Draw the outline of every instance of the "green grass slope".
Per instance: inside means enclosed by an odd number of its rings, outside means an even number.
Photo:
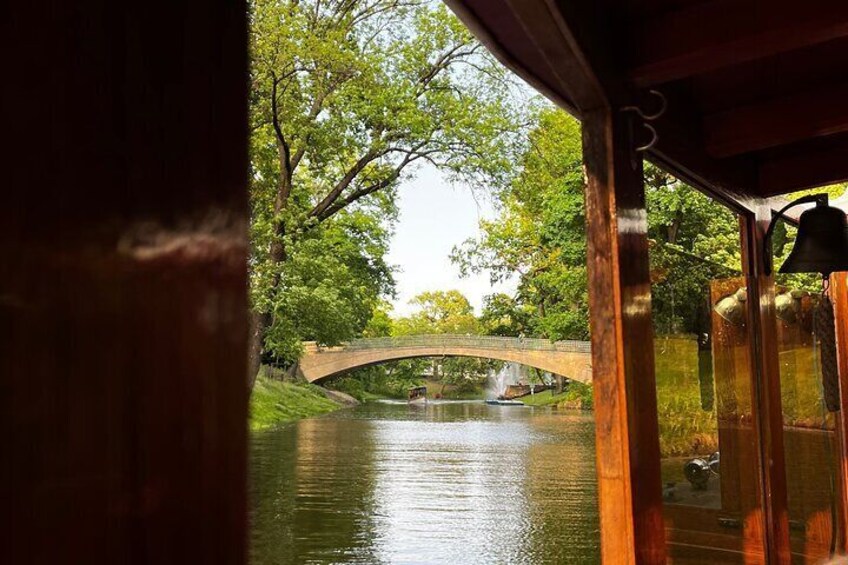
[[[282,423],[326,413],[336,410],[343,406],[327,398],[317,385],[293,383],[270,379],[260,374],[257,378],[250,400],[250,429],[260,429]]]

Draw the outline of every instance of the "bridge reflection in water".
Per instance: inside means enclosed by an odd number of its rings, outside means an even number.
[[[299,364],[299,372],[308,382],[316,382],[350,370],[394,360],[427,357],[469,357],[493,359],[523,364],[589,384],[592,379],[591,350],[590,343],[582,341],[556,341],[508,337],[438,334],[425,335],[359,339],[333,347],[322,347],[313,342],[305,342],[305,350]]]

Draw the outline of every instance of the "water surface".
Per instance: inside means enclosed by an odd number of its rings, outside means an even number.
[[[432,402],[424,408],[401,403],[373,403],[253,434],[251,460],[251,556],[253,565],[316,563],[412,564],[563,564],[598,563],[599,541],[594,464],[594,433],[591,415],[540,408],[487,406],[480,402]]]

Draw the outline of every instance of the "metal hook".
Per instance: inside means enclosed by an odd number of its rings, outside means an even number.
[[[634,112],[645,121],[654,121],[663,115],[667,109],[667,99],[661,92],[652,89],[647,92],[659,98],[661,103],[660,108],[658,111],[652,114],[646,114],[642,109],[635,105],[622,107],[620,111],[632,111]]]
[[[650,142],[644,145],[636,147],[635,150],[637,152],[643,152],[647,151],[651,149],[655,146],[658,141],[658,135],[654,127],[647,123],[641,124],[652,133],[652,138]]]

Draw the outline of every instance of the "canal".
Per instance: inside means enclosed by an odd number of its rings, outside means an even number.
[[[251,444],[251,558],[254,565],[317,563],[411,564],[563,564],[598,563],[599,540],[594,463],[594,434],[591,414],[540,408],[487,406],[481,402],[434,402],[424,407],[388,402],[372,403],[253,434]]]

